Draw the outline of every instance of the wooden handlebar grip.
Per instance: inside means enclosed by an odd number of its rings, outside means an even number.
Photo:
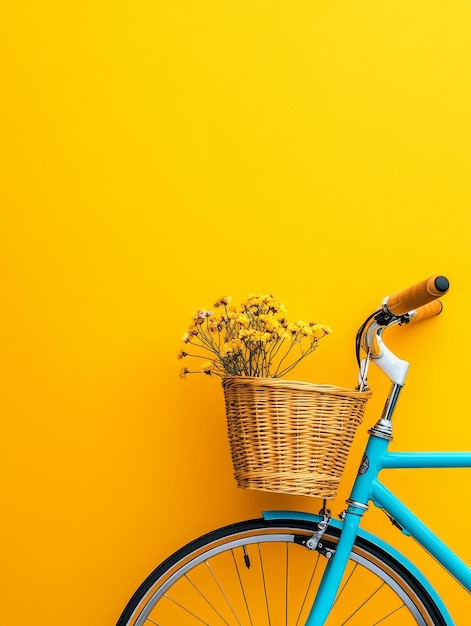
[[[439,300],[435,300],[425,305],[420,307],[416,311],[415,315],[410,319],[410,323],[414,323],[419,322],[425,319],[436,316],[440,314],[443,308],[443,303]]]
[[[433,276],[427,279],[387,297],[385,301],[385,306],[388,312],[394,315],[401,315],[425,305],[443,295],[449,290],[449,280],[443,276]]]

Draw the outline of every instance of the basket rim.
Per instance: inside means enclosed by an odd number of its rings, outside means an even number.
[[[305,381],[293,380],[282,378],[271,378],[244,376],[235,376],[227,375],[222,378],[222,383],[223,387],[234,385],[240,385],[248,387],[274,388],[312,392],[329,394],[334,395],[350,395],[359,398],[370,398],[373,392],[370,389],[361,391],[357,389],[349,388],[332,384],[316,383]]]

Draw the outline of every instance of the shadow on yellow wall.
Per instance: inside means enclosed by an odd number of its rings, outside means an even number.
[[[471,3],[462,1],[334,2],[112,2],[105,0],[65,3],[52,0],[45,3],[4,3],[1,24],[2,85],[1,114],[1,408],[0,467],[2,498],[0,579],[2,624],[10,626],[112,626],[134,588],[163,557],[186,541],[218,525],[257,515],[265,508],[300,507],[317,512],[319,501],[238,490],[233,482],[226,438],[221,389],[214,379],[178,379],[180,339],[194,310],[227,293],[239,299],[253,292],[273,292],[296,318],[316,318],[331,325],[335,332],[297,375],[308,380],[353,386],[356,376],[353,346],[355,328],[384,295],[437,272],[448,275],[452,285],[443,316],[397,338],[398,352],[413,364],[398,416],[397,439],[406,435],[411,447],[460,449],[469,441],[469,422],[460,391],[468,387],[467,358],[471,337],[464,316],[470,305],[469,237],[471,109]],[[460,471],[399,481],[398,489],[470,561],[470,545],[458,533],[469,514],[468,475]],[[460,625],[469,618],[469,597],[388,526],[390,536],[428,571]],[[335,510],[340,512],[363,445],[360,433]],[[381,404],[386,385],[379,376],[371,380],[375,395],[368,410],[364,433]],[[372,512],[366,526],[381,530],[385,523]],[[453,529],[449,526],[451,511],[460,511]]]

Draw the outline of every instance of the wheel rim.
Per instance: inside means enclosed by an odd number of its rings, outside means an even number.
[[[295,537],[309,537],[310,533],[306,529],[281,527],[239,532],[210,542],[178,560],[150,587],[127,623],[131,626],[197,626],[204,624],[211,626],[303,626],[327,561],[324,557],[295,543]],[[401,575],[363,547],[355,546],[333,609],[326,626],[382,626],[417,624],[424,626],[433,626],[433,622],[419,597]],[[326,533],[323,540],[336,544],[337,537]]]

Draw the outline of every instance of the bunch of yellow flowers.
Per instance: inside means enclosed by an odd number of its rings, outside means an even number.
[[[271,295],[256,295],[250,296],[238,306],[231,305],[231,297],[227,296],[220,299],[214,304],[215,312],[200,308],[193,317],[190,327],[183,337],[184,347],[177,357],[181,359],[190,357],[202,360],[201,367],[191,371],[187,366],[181,369],[180,375],[183,379],[187,374],[200,373],[219,376],[283,377],[301,361],[316,349],[321,338],[331,333],[330,327],[320,323],[299,321],[292,323],[288,321],[285,307]]]

